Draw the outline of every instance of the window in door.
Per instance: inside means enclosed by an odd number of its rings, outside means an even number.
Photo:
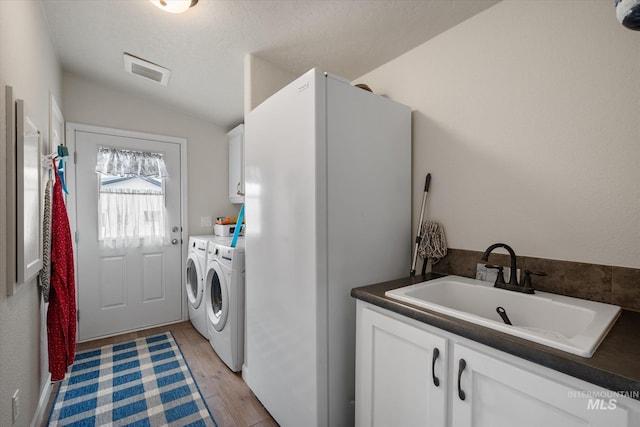
[[[99,182],[98,219],[98,239],[102,247],[115,249],[128,247],[151,246],[163,245],[168,238],[165,207],[165,189],[164,180],[167,175],[162,154],[141,152],[99,147],[96,170]]]

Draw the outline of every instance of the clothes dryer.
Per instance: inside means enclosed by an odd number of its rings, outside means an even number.
[[[225,241],[214,241],[209,243],[208,250],[207,272],[205,282],[205,303],[206,321],[210,344],[219,357],[233,372],[241,372],[244,354],[244,291],[245,267],[244,238],[239,238],[236,248],[230,247],[231,239],[227,237]]]
[[[188,305],[188,310],[189,318],[192,324],[199,333],[208,339],[208,332],[206,322],[205,308],[204,299],[205,279],[207,264],[207,248],[208,242],[216,239],[215,235],[198,235],[189,237],[189,244],[188,255],[186,265],[186,277],[185,282]]]

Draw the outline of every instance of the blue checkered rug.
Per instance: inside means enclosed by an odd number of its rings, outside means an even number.
[[[154,426],[217,426],[207,406],[171,332],[127,342],[98,348],[77,353],[70,374],[61,383],[49,417],[48,425],[53,426]]]

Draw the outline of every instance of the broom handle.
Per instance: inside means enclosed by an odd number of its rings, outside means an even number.
[[[419,246],[422,239],[421,234],[421,230],[427,198],[430,182],[431,176],[429,172],[426,177],[420,214],[419,223],[418,223],[416,239],[412,260],[412,264],[410,274],[411,276],[415,276],[415,272],[417,260],[417,255]]]

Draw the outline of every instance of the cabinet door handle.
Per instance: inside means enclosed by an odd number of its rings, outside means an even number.
[[[436,387],[438,387],[440,383],[439,379],[436,377],[435,372],[435,365],[440,353],[438,348],[437,347],[433,349],[432,368],[432,376],[433,382]]]
[[[464,359],[460,359],[459,363],[458,382],[458,393],[460,400],[465,400],[466,396],[465,392],[461,389],[461,378],[462,374],[466,367],[466,362]]]
[[[237,187],[237,195],[243,196],[246,194],[243,192],[241,192],[240,188],[241,184],[242,183],[238,182]]]

